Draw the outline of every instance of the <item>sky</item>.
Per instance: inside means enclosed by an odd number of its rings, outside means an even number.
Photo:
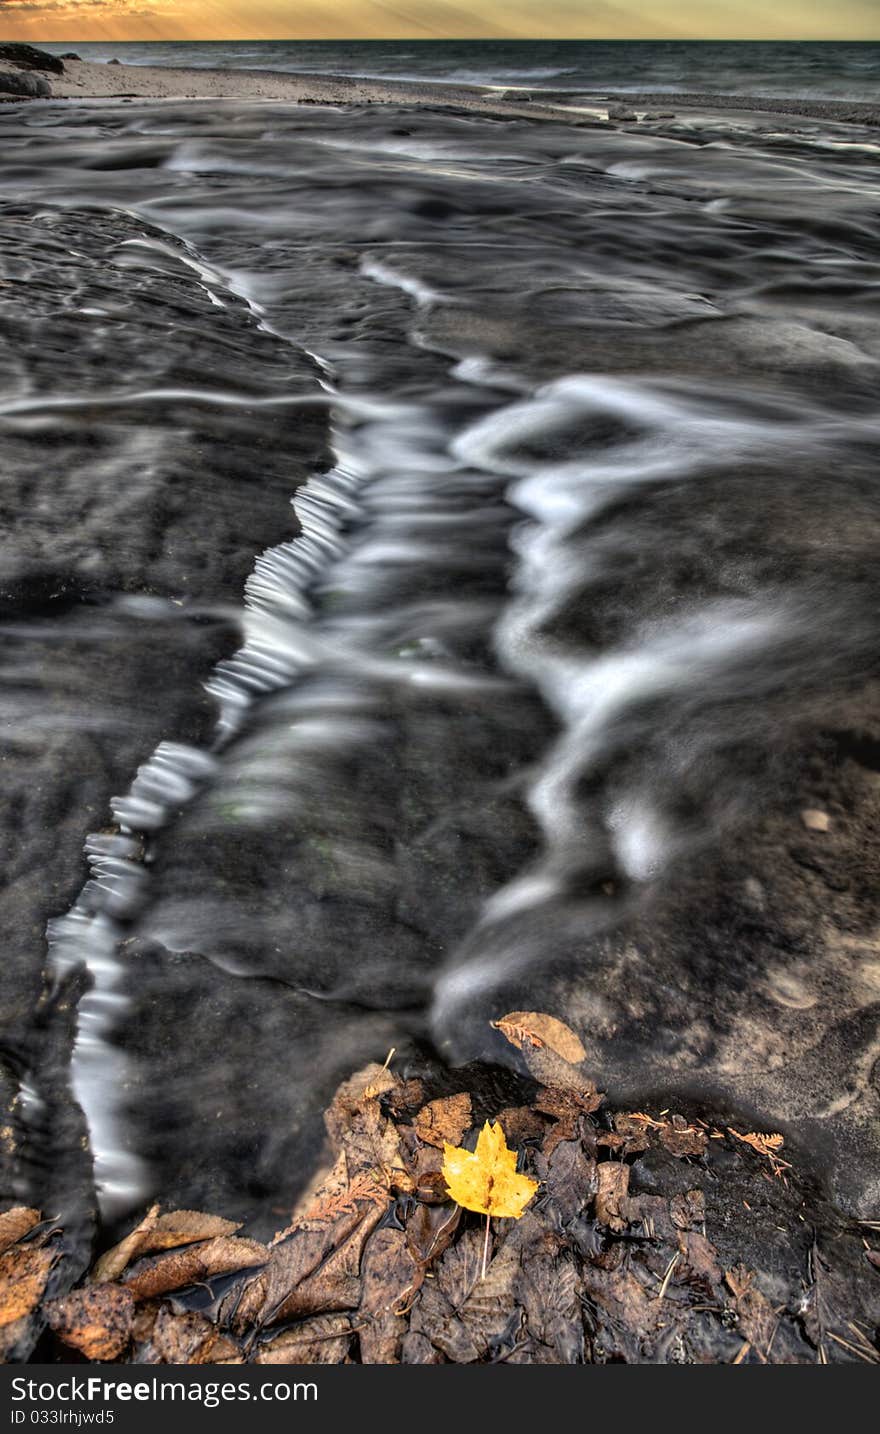
[[[187,39],[480,38],[880,39],[880,0],[739,0],[637,0],[620,4],[607,0],[443,0],[0,0],[0,39],[41,41],[183,40]]]

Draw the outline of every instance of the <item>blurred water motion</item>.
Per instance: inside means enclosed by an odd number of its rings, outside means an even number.
[[[873,902],[860,865],[876,776],[852,744],[876,722],[877,212],[873,173],[811,121],[794,133],[673,123],[638,135],[423,110],[170,104],[35,106],[8,119],[2,160],[3,441],[17,529],[2,552],[9,827],[24,833],[24,858],[6,892],[20,1036],[8,1035],[10,1080],[24,1072],[43,1105],[25,1104],[18,1190],[72,1179],[81,1131],[67,1096],[65,1039],[29,1023],[48,916],[53,979],[62,994],[87,970],[70,1065],[107,1214],[147,1197],[246,1210],[288,1197],[307,1174],[322,1105],[337,1076],[396,1045],[413,1059],[507,1058],[487,1020],[518,1003],[561,1012],[579,1028],[603,1086],[690,1090],[744,1105],[809,1136],[850,1205],[870,1197],[870,1147],[841,1176],[841,1154],[870,1125],[878,990],[868,937]],[[849,810],[823,856],[802,852],[797,805],[827,801]],[[87,831],[91,877],[78,894]]]

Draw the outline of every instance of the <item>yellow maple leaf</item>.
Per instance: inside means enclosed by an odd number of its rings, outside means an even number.
[[[465,1208],[487,1216],[519,1219],[538,1188],[538,1183],[516,1172],[517,1153],[507,1147],[503,1130],[499,1122],[492,1125],[487,1120],[479,1135],[474,1152],[445,1143],[442,1171],[450,1197]]]

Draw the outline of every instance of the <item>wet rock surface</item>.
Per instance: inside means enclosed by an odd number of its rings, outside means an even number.
[[[396,1046],[459,1061],[507,1058],[488,1021],[519,1005],[564,1012],[615,1100],[704,1100],[746,1129],[783,1129],[801,1164],[853,1216],[876,1206],[876,899],[868,874],[877,834],[876,570],[876,210],[864,131],[841,154],[815,122],[800,136],[677,122],[648,135],[407,110],[193,106],[59,107],[38,128],[19,118],[3,160],[26,275],[42,250],[50,278],[16,337],[7,347],[6,449],[20,524],[2,589],[25,639],[20,670],[88,692],[86,724],[110,720],[99,780],[69,794],[70,732],[63,724],[42,758],[59,791],[40,812],[11,918],[27,934],[16,971],[20,1016],[39,989],[40,922],[75,897],[81,841],[161,738],[212,749],[210,777],[145,819],[145,806],[116,808],[147,856],[118,870],[120,901],[92,893],[113,953],[113,1020],[98,1044],[114,1061],[112,1141],[145,1163],[114,1206],[139,1205],[153,1192],[241,1217],[291,1196],[318,1152],[321,1112],[343,1072]],[[119,280],[105,258],[80,316],[58,315],[59,235],[86,254],[100,233],[134,239]],[[305,547],[291,546],[287,498],[321,463],[322,420],[256,402],[309,388],[315,371],[303,350],[320,358],[335,448],[324,478],[298,495]],[[59,417],[31,397],[57,387],[61,360],[47,333],[80,356],[63,374],[79,408]],[[168,396],[169,387],[215,388],[230,364],[236,407]],[[254,574],[239,651],[229,625],[256,552],[276,544]],[[219,743],[200,683],[218,656]],[[93,1135],[108,1132],[93,1085],[79,1089]],[[110,352],[125,402],[101,409]],[[64,854],[38,834],[63,811]],[[143,291],[137,326],[112,316]],[[826,812],[827,831],[804,826],[802,811]],[[29,226],[36,173],[43,219]],[[48,632],[64,655],[47,671]],[[58,520],[32,517],[51,498]]]
[[[6,935],[2,1043],[9,1082],[49,1080],[54,1098],[64,1099],[53,1076],[50,1005],[33,1026],[44,980],[47,922],[69,908],[85,878],[84,833],[111,827],[110,798],[127,789],[136,768],[162,739],[207,744],[213,733],[213,706],[202,688],[214,665],[238,643],[238,602],[257,549],[296,530],[290,496],[321,452],[323,417],[296,410],[249,411],[248,396],[314,392],[315,376],[310,363],[259,331],[244,304],[216,307],[180,249],[146,225],[116,213],[43,212],[7,205],[2,216],[3,438],[3,539],[0,543],[0,622],[3,628],[3,883],[0,905]],[[12,1161],[24,1162],[15,1179],[64,1186],[66,1128],[59,1112],[41,1119],[39,1139],[19,1129]]]
[[[64,73],[63,58],[25,43],[15,42],[1,42],[0,47],[0,64],[24,71],[35,71],[58,74]]]
[[[45,98],[51,95],[51,85],[43,76],[15,68],[9,69],[0,67],[0,95],[6,96],[33,98]]]

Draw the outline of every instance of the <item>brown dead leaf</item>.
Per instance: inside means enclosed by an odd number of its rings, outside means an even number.
[[[677,1158],[693,1156],[697,1157],[704,1154],[708,1145],[708,1137],[704,1130],[689,1124],[682,1117],[673,1116],[670,1122],[665,1123],[659,1134],[659,1140],[668,1153]]]
[[[679,1233],[679,1247],[683,1260],[683,1271],[689,1278],[700,1279],[713,1288],[720,1284],[723,1276],[715,1248],[703,1234],[695,1230],[686,1230]]]
[[[115,1283],[103,1283],[76,1290],[61,1298],[47,1302],[44,1309],[49,1325],[63,1343],[78,1350],[90,1362],[116,1361],[121,1357],[130,1340],[135,1306],[132,1291]]]
[[[114,1282],[140,1252],[142,1243],[157,1221],[160,1205],[154,1204],[136,1228],[119,1243],[98,1259],[88,1279],[93,1283]]]
[[[638,1113],[631,1114],[617,1113],[613,1116],[614,1132],[602,1132],[597,1135],[597,1144],[618,1151],[623,1155],[638,1154],[649,1148],[650,1142],[650,1131],[655,1125],[651,1118]]]
[[[672,1242],[677,1239],[678,1231],[670,1214],[670,1203],[661,1195],[639,1194],[621,1202],[620,1213],[629,1225],[641,1224],[644,1234],[649,1238]]]
[[[337,1144],[341,1143],[341,1138],[347,1131],[354,1115],[370,1105],[377,1105],[379,1096],[395,1089],[398,1081],[386,1067],[373,1062],[360,1070],[340,1085],[325,1116],[325,1122],[331,1139]]]
[[[242,1227],[240,1223],[192,1210],[179,1210],[163,1214],[149,1230],[145,1232],[139,1253],[168,1249],[233,1234]]]
[[[407,1327],[402,1313],[407,1310],[423,1278],[423,1272],[414,1261],[404,1230],[385,1227],[375,1231],[366,1245],[361,1262],[361,1298],[355,1321],[358,1327],[362,1364],[394,1364],[399,1362],[401,1343]]]
[[[424,1084],[419,1078],[413,1078],[398,1083],[388,1094],[386,1103],[389,1110],[397,1116],[401,1116],[411,1110],[417,1109],[423,1105],[425,1095]]]
[[[523,1050],[529,1046],[536,1049],[547,1047],[568,1063],[577,1064],[586,1059],[586,1052],[580,1040],[574,1032],[560,1020],[544,1013],[532,1012],[513,1012],[490,1024],[499,1031],[517,1048]]]
[[[455,1146],[459,1144],[472,1123],[471,1097],[466,1092],[431,1101],[419,1111],[414,1122],[416,1132],[422,1141],[442,1150],[445,1141]]]
[[[579,1278],[573,1262],[559,1253],[554,1244],[548,1241],[543,1248],[527,1253],[514,1281],[515,1300],[524,1310],[528,1335],[547,1351],[546,1362],[539,1350],[529,1350],[527,1363],[582,1364],[584,1359],[584,1326],[579,1294]]]
[[[149,1345],[142,1353],[140,1362],[173,1365],[191,1365],[243,1363],[243,1357],[237,1345],[202,1314],[190,1311],[177,1312],[164,1304],[157,1313],[151,1332]]]
[[[512,1284],[521,1264],[521,1249],[519,1241],[511,1238],[504,1240],[490,1264],[485,1279],[480,1279],[483,1233],[469,1228],[446,1252],[435,1268],[437,1278],[426,1282],[411,1317],[411,1331],[425,1334],[446,1357],[456,1363],[471,1363],[485,1358],[491,1346],[502,1337],[512,1318],[518,1318]],[[536,1230],[533,1219],[527,1211],[517,1227],[517,1235]]]
[[[348,1314],[337,1313],[306,1320],[261,1347],[254,1360],[255,1364],[320,1364],[333,1365],[343,1363],[348,1354],[352,1338],[352,1321]]]
[[[669,1202],[670,1215],[672,1223],[676,1228],[686,1230],[700,1227],[704,1224],[706,1216],[705,1196],[701,1189],[694,1189],[672,1196]]]
[[[141,1261],[128,1275],[124,1282],[138,1301],[148,1299],[193,1283],[204,1281],[218,1275],[265,1264],[269,1257],[267,1247],[253,1240],[232,1236],[222,1236],[200,1244],[190,1246]]]
[[[494,1118],[502,1126],[511,1142],[520,1146],[529,1140],[541,1139],[547,1129],[547,1124],[531,1106],[504,1107]]]
[[[42,1296],[50,1269],[56,1257],[55,1250],[24,1245],[12,1247],[0,1256],[0,1329],[9,1326],[30,1314],[34,1310]]]
[[[541,1088],[538,1092],[533,1105],[536,1111],[550,1116],[557,1122],[546,1134],[542,1146],[544,1154],[549,1157],[559,1142],[578,1138],[581,1117],[597,1109],[603,1098],[589,1082],[584,1082],[582,1090]]]
[[[558,1141],[546,1154],[547,1144],[535,1161],[536,1171],[544,1188],[541,1206],[545,1219],[554,1229],[563,1230],[575,1219],[597,1190],[597,1167],[594,1159],[586,1153],[580,1140]]]
[[[754,1283],[755,1275],[741,1263],[725,1273],[725,1281],[734,1298],[734,1305],[740,1330],[745,1340],[751,1345],[762,1361],[766,1361],[779,1318],[770,1303]]]
[[[40,1215],[38,1211],[27,1207],[16,1207],[0,1214],[0,1255],[17,1242],[40,1222]]]
[[[595,1085],[584,1073],[581,1067],[566,1060],[549,1047],[536,1048],[526,1045],[523,1049],[523,1058],[532,1077],[542,1085],[551,1089],[577,1093],[583,1100],[586,1107],[590,1103],[592,1109],[596,1109],[603,1098],[597,1091]]]
[[[399,1134],[392,1120],[382,1112],[378,1095],[395,1087],[395,1079],[386,1068],[372,1063],[340,1086],[325,1116],[325,1124],[335,1152],[344,1152],[349,1180],[366,1171],[373,1172],[378,1180],[390,1187],[393,1181],[407,1179],[406,1166],[401,1154]]]
[[[247,1289],[239,1304],[235,1320],[236,1329],[246,1329],[249,1324],[268,1325],[282,1320],[357,1308],[360,1298],[360,1262],[364,1244],[383,1216],[384,1210],[373,1202],[343,1212],[329,1224],[314,1225],[302,1222],[270,1250],[267,1267]]]
[[[417,1264],[426,1268],[448,1248],[460,1223],[463,1208],[451,1201],[441,1205],[418,1202],[406,1221],[406,1234],[408,1246]]]
[[[438,1166],[420,1170],[414,1185],[413,1193],[418,1201],[430,1205],[446,1205],[448,1201],[448,1195],[446,1183],[442,1170],[442,1154],[438,1150],[436,1154],[441,1162]]]
[[[136,1363],[156,1362],[155,1359],[147,1359],[145,1351],[150,1343],[152,1332],[162,1304],[157,1300],[149,1300],[135,1306],[131,1330],[132,1350],[131,1362]]]
[[[601,1350],[605,1358],[619,1358],[629,1362],[650,1362],[653,1341],[661,1329],[669,1325],[671,1318],[669,1301],[657,1299],[656,1283],[650,1290],[641,1284],[631,1269],[623,1268],[607,1269],[587,1261],[582,1272],[582,1296],[587,1298],[595,1311],[596,1330],[593,1341]]]
[[[596,1221],[618,1232],[623,1230],[628,1222],[624,1211],[628,1196],[630,1167],[622,1163],[607,1161],[599,1164],[596,1171],[597,1181],[597,1190],[595,1204]]]
[[[401,1359],[402,1364],[427,1365],[445,1364],[446,1361],[440,1350],[436,1348],[424,1334],[409,1329],[402,1342]]]

